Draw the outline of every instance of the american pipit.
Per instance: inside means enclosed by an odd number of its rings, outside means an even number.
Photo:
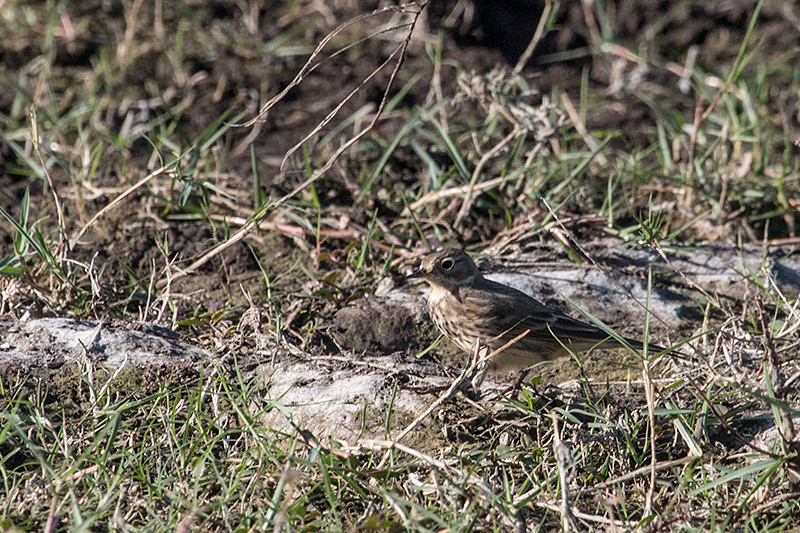
[[[584,352],[595,347],[610,348],[623,347],[622,343],[599,328],[569,317],[544,305],[521,291],[484,278],[472,259],[465,252],[455,249],[445,249],[426,256],[421,263],[421,268],[409,276],[426,280],[432,289],[427,303],[431,318],[441,332],[463,350],[482,358],[518,337],[519,339],[487,361],[473,379],[473,386],[477,391],[486,374],[522,369],[542,361],[555,359],[573,352]],[[641,351],[644,346],[641,342],[625,338],[628,346]],[[650,345],[650,350],[663,351],[661,347]]]

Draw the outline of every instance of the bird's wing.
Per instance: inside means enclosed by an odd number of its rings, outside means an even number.
[[[600,328],[572,318],[541,303],[522,292],[504,285],[486,280],[488,289],[492,294],[492,298],[479,298],[486,302],[486,315],[496,317],[495,335],[502,335],[504,339],[512,338],[529,329],[525,339],[535,342],[539,341],[552,342],[555,336],[564,342],[569,341],[580,344],[593,344],[608,340],[606,346],[619,344]],[[632,346],[636,347],[638,343],[631,341]]]

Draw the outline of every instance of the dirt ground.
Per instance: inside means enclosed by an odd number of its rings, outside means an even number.
[[[396,50],[397,32],[365,41],[358,40],[396,19],[392,10],[346,27],[331,40],[332,49],[353,45],[323,62],[252,127],[232,127],[223,133],[211,153],[183,159],[178,173],[156,179],[97,220],[66,257],[94,268],[76,284],[84,290],[93,282],[102,287],[89,300],[70,287],[51,292],[30,287],[46,286],[46,272],[6,280],[3,311],[12,316],[142,320],[174,327],[188,343],[213,351],[224,345],[252,300],[267,311],[267,330],[303,352],[320,355],[351,348],[358,352],[420,352],[437,336],[431,327],[413,318],[405,307],[370,309],[371,320],[353,318],[354,306],[373,306],[364,296],[401,287],[420,250],[409,250],[387,270],[391,238],[366,251],[366,270],[352,270],[367,228],[376,223],[401,235],[414,235],[413,224],[404,212],[404,190],[417,191],[426,165],[409,144],[398,146],[363,199],[359,185],[409,115],[394,110],[376,125],[375,136],[342,155],[330,172],[254,231],[194,271],[170,283],[170,309],[151,305],[168,264],[174,273],[231,235],[254,210],[253,169],[257,169],[264,196],[276,201],[308,178],[308,166],[331,155],[335,145],[320,142],[339,122],[331,123],[279,170],[285,154]],[[9,118],[0,145],[0,206],[17,219],[26,190],[30,192],[30,219],[54,236],[57,214],[50,187],[24,170],[35,156],[19,130],[8,130],[16,118],[23,125],[30,100],[49,110],[40,116],[51,149],[50,176],[62,203],[65,233],[72,236],[106,205],[160,164],[146,135],[177,138],[176,152],[195,149],[218,118],[242,122],[298,75],[314,46],[339,24],[388,5],[377,1],[321,3],[264,1],[260,8],[242,11],[237,1],[176,5],[140,4],[134,14],[126,4],[96,1],[70,4],[57,25],[46,70],[36,66],[48,28],[32,38],[7,24],[1,58],[0,111]],[[679,72],[691,48],[701,69],[716,72],[736,59],[757,2],[626,0],[609,4],[600,28],[587,25],[582,3],[560,3],[553,28],[541,42],[524,73],[536,102],[557,89],[575,103],[586,97],[594,103],[584,126],[589,130],[619,131],[609,144],[633,153],[657,140],[657,108],[674,109],[676,123],[692,124],[699,101],[679,89]],[[424,22],[416,30],[391,94],[409,86],[396,106],[409,109],[457,92],[457,72],[485,73],[522,53],[538,20],[476,1],[474,9],[463,2],[431,2],[425,7]],[[693,225],[681,236],[687,241],[794,238],[798,214],[768,215],[779,201],[757,203],[734,201],[726,209],[737,217]],[[463,224],[452,223],[458,204],[441,202],[447,221],[430,236],[429,245],[445,242],[471,246],[489,243],[512,227],[543,214],[511,209],[511,220],[497,207],[506,201],[483,193]],[[797,52],[797,27],[789,6],[776,0],[764,2],[753,41],[759,44],[747,69],[769,68],[775,57]],[[378,106],[392,71],[383,69],[340,109],[341,118]],[[62,119],[89,101],[85,124],[115,142],[96,152],[98,143],[74,152],[59,152],[59,146],[81,146],[80,132]],[[580,221],[569,227],[577,239],[589,246],[603,235],[602,220],[583,218],[590,207],[574,197],[561,210]],[[783,127],[789,138],[799,132],[798,95],[787,86],[769,86],[765,105],[790,112]],[[319,203],[319,218],[338,220],[339,230],[320,236],[297,220],[299,211]],[[643,187],[632,195],[630,203],[640,207],[670,197],[671,191]],[[15,247],[16,229],[5,220],[0,227],[0,245],[6,255]],[[598,32],[610,32],[619,46],[592,52],[592,42]],[[677,229],[703,213],[672,211],[666,225]],[[469,122],[474,105],[452,109],[449,120]],[[176,32],[181,35],[180,49],[164,46]],[[88,157],[92,175],[74,173]],[[41,92],[40,77],[49,75],[50,93]],[[779,153],[785,148],[777,138],[767,148]],[[542,11],[542,2],[522,2],[528,9]],[[556,246],[551,261],[569,260]],[[448,154],[431,152],[433,161],[445,161]],[[522,241],[500,253],[526,249]],[[615,316],[613,325],[624,325],[627,317]],[[163,144],[162,158],[174,157]],[[508,19],[519,22],[505,33]],[[442,67],[430,60],[439,53]],[[453,350],[444,345],[434,355]]]
[[[637,0],[554,2],[547,0],[441,0],[405,5],[382,0],[233,0],[197,1],[90,0],[82,2],[0,2],[0,458],[0,524],[21,530],[62,530],[71,526],[115,530],[289,530],[320,531],[477,530],[555,530],[568,519],[557,486],[571,490],[585,530],[726,530],[745,519],[753,530],[789,530],[798,524],[800,356],[800,156],[800,6],[780,0]],[[471,359],[438,334],[426,311],[427,286],[406,279],[428,251],[444,245],[465,248],[483,272],[573,316],[599,320],[624,335],[681,350],[649,358],[625,349],[598,351],[537,366],[520,390],[509,387],[518,374],[489,377],[481,390],[467,389],[435,405]],[[568,455],[582,463],[565,479]]]
[[[236,26],[238,11],[233,2],[216,2],[208,6],[165,7],[163,33],[179,23],[185,34],[182,64],[177,69],[156,43],[134,51],[121,75],[101,97],[117,101],[101,120],[109,134],[169,110],[175,101],[189,104],[177,121],[182,137],[194,139],[227,110],[248,110],[287,85],[304,64],[306,54],[271,57],[238,47],[223,48],[219,38],[208,39],[199,22],[213,22],[212,32],[242,32]],[[643,56],[652,55],[665,64],[637,74],[662,106],[681,110],[689,122],[696,102],[677,89],[677,76],[665,68],[667,62],[682,62],[689,46],[697,46],[697,65],[725,65],[735,58],[755,2],[659,2],[631,0],[609,5],[609,21],[618,42]],[[203,221],[176,223],[176,217],[204,198],[192,197],[184,207],[139,193],[97,222],[70,257],[103,266],[103,283],[113,291],[126,283],[128,267],[141,280],[167,261],[155,243],[164,243],[170,260],[186,260],[209,248],[226,230]],[[278,162],[351,88],[352,79],[363,79],[384,60],[391,43],[362,43],[323,63],[270,112],[258,128],[252,146],[268,197],[279,198],[305,178],[299,159],[289,161],[289,172],[279,173]],[[200,306],[210,311],[227,299],[243,301],[237,285],[260,286],[259,262],[268,273],[282,273],[297,260],[324,273],[336,264],[314,264],[315,240],[266,229],[251,236],[246,244],[236,244],[176,288],[187,296],[178,315]],[[412,106],[431,97],[432,64],[422,47],[443,31],[441,54],[467,71],[485,72],[520,46],[497,37],[485,8],[476,10],[487,18],[483,22],[443,21],[453,15],[453,2],[430,2],[425,24],[394,84],[401,88],[417,73],[423,78],[403,96],[404,105]],[[582,73],[587,72],[592,95],[608,92],[615,83],[611,56],[591,57],[586,50],[588,32],[579,4],[560,7],[555,30],[546,37],[526,74],[542,95],[556,86],[578,99]],[[68,15],[81,23],[72,39],[57,38],[52,60],[52,82],[58,109],[67,110],[81,96],[80,81],[94,74],[100,49],[126,28],[121,4],[88,1],[69,7]],[[92,179],[93,194],[75,198],[68,172],[56,165],[51,174],[56,187],[65,194],[67,232],[75,232],[122,190],[152,167],[150,146],[142,138],[100,158]],[[241,39],[253,48],[287,32],[287,24],[297,21],[297,9],[307,14],[309,22],[291,30],[297,41],[311,47],[335,24],[380,7],[377,2],[343,3],[323,13],[306,4],[270,2],[262,7],[257,30]],[[354,225],[366,225],[375,208],[388,226],[398,219],[403,204],[375,193],[359,202],[354,199],[350,178],[369,165],[380,152],[368,149],[341,161],[338,170],[317,183],[317,193],[333,216],[346,217]],[[653,109],[631,93],[616,92],[588,118],[587,128],[622,131],[612,142],[628,147],[648,145],[655,137]],[[6,144],[1,147],[0,184],[5,209],[16,214],[25,189],[31,192],[32,220],[54,215],[54,207],[44,182],[16,173],[26,162]],[[769,64],[768,59],[796,47],[795,34],[781,2],[766,2],[760,15],[754,64]],[[10,73],[23,71],[40,52],[35,39],[26,39],[8,27],[3,62],[6,82],[0,88],[0,110],[7,115],[18,113],[18,86],[8,82]],[[251,156],[239,142],[251,135],[251,128],[235,128],[227,134],[225,161],[216,183],[241,197],[250,186]],[[395,153],[382,179],[384,187],[414,187],[422,165],[407,149]],[[491,218],[447,235],[449,240],[467,244],[489,241],[504,229],[503,219]],[[388,77],[384,71],[370,81],[341,112],[344,117],[366,104],[377,104]],[[777,217],[767,229],[774,238],[793,234],[794,229]],[[542,64],[550,55],[572,50],[585,52],[577,59]],[[795,105],[798,96],[777,92],[769,100],[775,107]],[[451,92],[455,84],[455,69],[441,69],[441,88]],[[14,229],[5,222],[0,237],[4,250],[11,250]],[[352,241],[328,238],[322,247],[336,253]],[[305,277],[289,275],[280,280],[285,286],[296,285]],[[143,25],[136,27],[142,41],[154,30]],[[396,126],[390,116],[378,127],[390,131]],[[576,228],[581,237],[592,238],[592,227]],[[153,19],[145,5],[139,15],[142,21]],[[797,132],[798,113],[785,128]],[[120,310],[100,308],[89,312],[99,315]],[[621,76],[628,77],[635,64],[627,63]],[[499,42],[504,51],[481,45]],[[763,232],[764,223],[754,223],[754,232]],[[173,184],[162,192],[174,196]],[[147,216],[143,209],[161,209]],[[218,214],[232,217],[236,211]]]

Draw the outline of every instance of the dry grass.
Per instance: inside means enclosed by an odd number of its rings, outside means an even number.
[[[297,426],[288,434],[260,424],[261,415],[284,408],[265,397],[252,373],[233,364],[247,347],[233,346],[229,334],[248,304],[240,285],[267,311],[266,333],[302,352],[326,347],[324,328],[334,310],[376,289],[383,278],[444,242],[511,255],[532,242],[556,238],[575,262],[590,259],[577,243],[605,234],[626,247],[648,246],[669,262],[672,245],[708,240],[768,247],[798,245],[797,52],[773,47],[764,18],[796,33],[790,13],[749,13],[734,55],[692,69],[665,55],[666,39],[645,57],[616,43],[607,4],[584,5],[593,65],[610,65],[604,87],[584,74],[577,85],[540,90],[536,76],[499,68],[469,74],[446,43],[422,27],[417,6],[383,9],[364,17],[353,3],[296,2],[261,10],[238,3],[177,6],[134,2],[111,6],[11,5],[4,7],[0,30],[6,36],[0,74],[3,240],[1,312],[16,319],[51,314],[148,320],[166,324],[199,343],[234,356],[224,364],[182,381],[131,374],[114,378],[91,366],[70,368],[54,379],[45,371],[4,370],[0,385],[0,526],[23,530],[396,531],[571,529],[788,531],[798,528],[798,357],[800,322],[796,294],[783,293],[768,267],[742,274],[745,298],[726,298],[675,273],[705,319],[682,330],[684,357],[668,361],[650,353],[629,381],[558,395],[525,387],[520,398],[483,401],[468,417],[454,408],[444,428],[447,445],[433,453],[402,442],[337,443]],[[631,132],[597,118],[620,107],[641,120]],[[666,15],[647,28],[652,31],[674,24]]]

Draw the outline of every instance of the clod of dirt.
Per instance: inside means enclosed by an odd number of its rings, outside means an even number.
[[[338,311],[334,318],[334,324],[337,328],[334,335],[340,344],[357,352],[381,353],[406,352],[412,347],[419,348],[421,342],[419,331],[425,309],[425,303],[415,296],[404,293],[394,293],[387,297],[371,296],[360,299]]]

